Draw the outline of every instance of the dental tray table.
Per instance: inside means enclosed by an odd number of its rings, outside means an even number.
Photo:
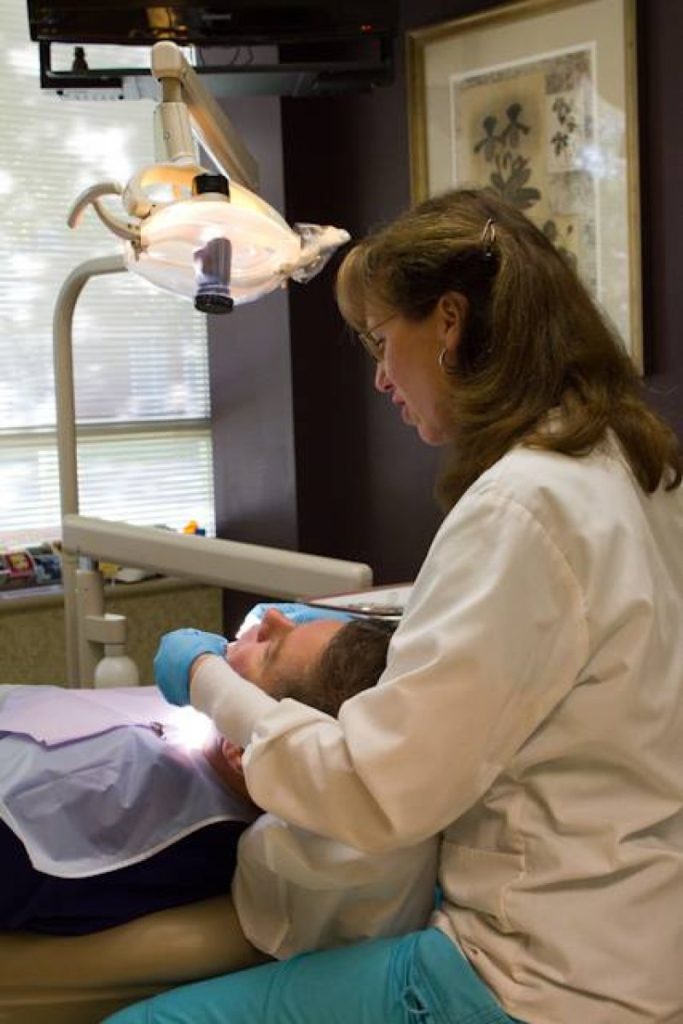
[[[411,584],[399,584],[390,586],[379,586],[363,591],[328,596],[311,600],[307,603],[324,608],[332,608],[348,611],[360,616],[396,622],[400,620],[412,586]]]

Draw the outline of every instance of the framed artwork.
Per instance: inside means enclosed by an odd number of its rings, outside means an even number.
[[[460,185],[488,186],[526,213],[560,249],[617,328],[636,366],[642,371],[642,307],[636,81],[635,0],[518,0],[488,11],[408,32],[408,55],[412,190],[415,201]]]

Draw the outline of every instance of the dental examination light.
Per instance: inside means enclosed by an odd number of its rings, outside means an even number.
[[[329,226],[303,224],[290,228],[277,211],[256,194],[258,175],[256,164],[229,121],[176,45],[169,41],[157,43],[151,50],[152,74],[160,84],[162,96],[155,112],[156,163],[137,172],[124,188],[115,183],[103,183],[85,191],[75,203],[69,222],[75,227],[84,209],[91,203],[105,225],[124,241],[126,267],[162,288],[193,298],[197,310],[208,313],[228,313],[235,304],[253,301],[291,279],[304,283],[320,271],[336,248],[350,239],[347,231]],[[199,164],[191,126],[219,170],[219,174]],[[113,215],[100,201],[106,195],[119,195],[125,217]]]
[[[80,516],[72,342],[73,312],[82,289],[92,277],[130,271],[165,289],[192,299],[198,311],[224,314],[239,304],[253,301],[292,280],[305,283],[318,273],[338,246],[350,239],[346,230],[303,223],[290,228],[277,211],[255,193],[259,180],[256,163],[219,107],[175,44],[166,40],[152,47],[152,73],[161,85],[161,100],[155,111],[156,162],[135,174],[125,187],[111,181],[95,185],[79,195],[67,220],[75,228],[87,207],[92,206],[105,226],[123,243],[120,254],[85,261],[66,278],[56,302],[53,327],[60,495],[63,530],[63,570],[67,681],[70,686],[137,684],[137,670],[125,653],[125,618],[105,613],[103,580],[96,563],[101,559],[275,598],[303,598],[336,591],[366,589],[372,582],[372,571],[364,564],[257,546],[185,535]],[[207,168],[198,161],[193,130],[216,167]],[[108,195],[117,197],[122,208],[117,214],[101,200]]]

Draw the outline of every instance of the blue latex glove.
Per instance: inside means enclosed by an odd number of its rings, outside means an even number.
[[[275,609],[279,611],[291,621],[298,625],[320,619],[330,619],[342,621],[349,621],[355,617],[346,611],[323,608],[307,604],[292,602],[259,603],[250,610],[239,629],[238,636],[254,625],[262,620],[268,610]]]
[[[190,703],[189,688],[189,675],[192,664],[197,657],[203,654],[224,655],[227,647],[227,641],[223,636],[190,628],[183,628],[165,634],[162,638],[154,660],[155,682],[168,702],[182,706]]]

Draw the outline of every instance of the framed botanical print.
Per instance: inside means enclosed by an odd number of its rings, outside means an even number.
[[[560,249],[617,328],[635,364],[642,370],[642,321],[635,20],[635,0],[518,0],[487,11],[408,33],[409,100],[412,190],[415,201],[462,184],[488,187],[525,212]]]

